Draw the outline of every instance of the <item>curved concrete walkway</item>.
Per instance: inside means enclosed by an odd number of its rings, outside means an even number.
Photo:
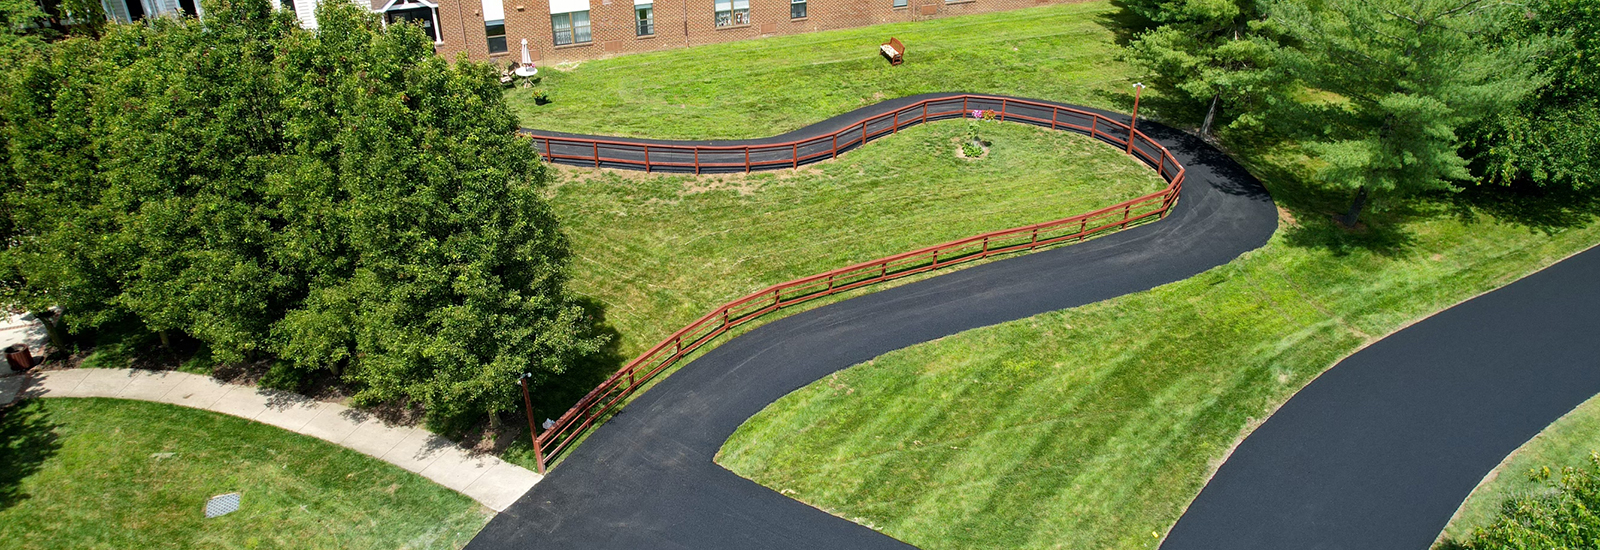
[[[538,474],[491,456],[472,454],[443,438],[419,428],[389,426],[370,415],[336,404],[316,401],[296,394],[222,383],[210,377],[180,372],[90,368],[40,372],[31,376],[22,392],[23,397],[79,398],[96,397],[161,402],[237,416],[322,439],[399,466],[463,494],[496,511],[504,510],[543,478]]]
[[[776,399],[826,375],[893,350],[978,327],[1099,301],[1190,277],[1264,244],[1276,228],[1277,212],[1265,190],[1240,166],[1204,141],[1153,123],[1140,123],[1141,130],[1167,147],[1190,171],[1175,209],[1166,219],[1081,243],[993,262],[854,298],[777,320],[727,341],[660,382],[595,431],[534,489],[490,522],[467,547],[473,549],[554,548],[589,549],[908,548],[902,542],[806,505],[729,472],[712,461],[718,449],[740,424]],[[893,110],[929,95],[887,101],[774,139],[825,134],[851,120]]]

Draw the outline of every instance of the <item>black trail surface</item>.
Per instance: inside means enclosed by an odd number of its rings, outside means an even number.
[[[1162,547],[1167,550],[1210,549],[1246,550],[1321,549],[1334,550],[1427,549],[1475,485],[1507,455],[1600,389],[1600,249],[1592,249],[1510,285],[1447,310],[1381,340],[1340,362],[1297,394],[1240,445],[1181,518]]]
[[[1082,243],[981,265],[828,305],[775,321],[722,344],[644,393],[594,433],[530,492],[493,519],[467,547],[474,550],[526,548],[592,549],[910,548],[900,541],[820,511],[729,472],[713,462],[714,454],[741,423],[775,400],[826,375],[893,350],[974,328],[1108,299],[1190,277],[1265,244],[1276,227],[1276,209],[1264,189],[1238,164],[1202,141],[1157,124],[1141,123],[1140,129],[1170,149],[1188,169],[1187,181],[1174,211],[1166,219]],[[863,114],[857,111],[773,140],[787,140],[800,133],[824,134]],[[921,96],[863,108],[868,113],[887,111]]]

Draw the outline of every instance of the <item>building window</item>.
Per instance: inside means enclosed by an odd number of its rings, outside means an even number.
[[[502,0],[481,0],[481,11],[485,24],[485,33],[488,51],[491,55],[504,53],[508,52],[508,45],[506,36],[504,8]]]
[[[493,54],[506,53],[508,50],[505,28],[505,24],[503,20],[485,21],[485,29],[487,40],[488,53]]]
[[[807,17],[807,7],[806,0],[791,0],[791,19],[802,19]]]
[[[908,6],[908,0],[892,0],[892,6],[896,8],[903,8]]]
[[[441,43],[437,22],[437,5],[427,0],[391,0],[379,11],[383,13],[385,23],[390,25],[398,23],[413,23],[419,25],[425,34],[436,43]]]
[[[589,15],[588,11],[575,12],[556,14],[551,15],[554,34],[554,42],[557,46],[579,43],[588,43],[592,40]]]
[[[723,27],[750,24],[749,15],[748,0],[715,0],[715,27]]]
[[[649,36],[654,34],[653,19],[653,2],[640,3],[636,0],[635,6],[636,16],[636,30],[637,36]]]

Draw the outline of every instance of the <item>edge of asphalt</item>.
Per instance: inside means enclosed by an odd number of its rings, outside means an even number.
[[[478,549],[537,547],[568,548],[907,548],[904,543],[791,499],[726,471],[711,460],[721,445],[743,421],[773,401],[825,375],[900,348],[970,329],[1107,299],[1181,280],[1228,262],[1265,244],[1277,227],[1277,211],[1266,191],[1243,167],[1203,140],[1147,120],[1140,130],[1165,145],[1190,170],[1179,200],[1168,218],[1077,244],[996,261],[864,295],[781,318],[724,342],[658,384],[600,427],[539,485],[490,522],[467,547]],[[823,133],[922,99],[961,94],[922,94],[868,106],[786,134],[758,140],[683,142],[649,140],[653,143],[720,145],[782,141]],[[1040,101],[1052,105],[1124,117],[1085,107]]]

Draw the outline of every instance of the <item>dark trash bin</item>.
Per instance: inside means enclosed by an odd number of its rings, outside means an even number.
[[[12,370],[17,372],[21,372],[29,369],[35,365],[34,359],[28,346],[20,343],[7,346],[4,350],[7,362]]]

